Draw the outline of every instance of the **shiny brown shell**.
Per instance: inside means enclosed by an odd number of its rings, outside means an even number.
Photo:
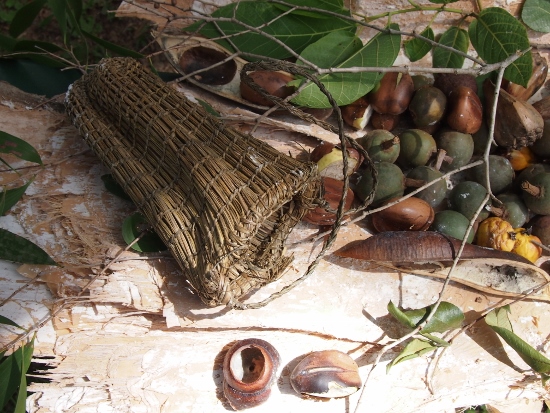
[[[372,223],[374,227],[378,232],[393,231],[424,231],[428,229],[433,221],[435,214],[433,208],[425,201],[419,198],[411,197],[403,200],[398,203],[388,207],[372,215]],[[397,200],[393,199],[386,202],[387,205]]]

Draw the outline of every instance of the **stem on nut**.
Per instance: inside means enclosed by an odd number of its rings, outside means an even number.
[[[532,184],[527,181],[523,181],[521,184],[521,188],[528,193],[533,196],[538,198],[544,196],[543,192],[544,192],[542,187],[538,186]]]

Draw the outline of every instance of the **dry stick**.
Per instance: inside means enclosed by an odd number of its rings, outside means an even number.
[[[491,195],[490,186],[487,177],[487,183],[488,193],[476,211],[468,226],[466,233],[455,258],[440,291],[438,299],[432,308],[426,319],[411,332],[405,336],[384,347],[380,352],[372,366],[362,387],[360,396],[356,407],[355,412],[359,412],[361,405],[365,403],[365,392],[366,386],[371,375],[383,356],[387,351],[415,335],[426,325],[431,321],[443,299],[443,295],[451,279],[452,274],[461,256],[469,234],[473,227],[475,221]],[[490,148],[494,138],[494,127],[500,86],[502,81],[505,69],[514,61],[530,50],[530,49],[515,54],[503,61],[498,74],[496,86],[495,97],[491,111],[489,127],[489,137],[484,155],[484,161],[487,165]]]
[[[1,348],[0,353],[10,349],[20,342],[27,339],[32,334],[41,328],[63,310],[67,307],[68,304],[77,302],[93,283],[109,269],[111,265],[117,262],[117,260],[123,253],[127,251],[145,235],[149,230],[144,231],[125,248],[119,251],[116,255],[100,272],[90,279],[90,281],[83,286],[81,290],[76,296],[69,299],[64,299],[62,303],[54,310],[49,314],[44,317],[37,323],[28,328],[26,332],[21,334],[16,338]],[[0,305],[4,305],[10,299],[8,298]]]

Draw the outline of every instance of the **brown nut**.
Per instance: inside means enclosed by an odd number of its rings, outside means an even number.
[[[341,108],[342,117],[347,124],[352,127],[358,130],[362,130],[365,128],[369,121],[373,112],[372,108],[369,102],[366,97],[362,97],[354,102]]]
[[[239,410],[254,407],[266,401],[271,393],[271,387],[275,380],[280,361],[279,353],[271,344],[261,339],[250,338],[238,341],[228,350],[224,358],[223,367],[223,385],[224,395],[234,409]]]
[[[538,53],[532,51],[533,63],[533,67],[532,74],[526,87],[511,82],[505,81],[503,83],[503,89],[510,94],[520,100],[525,101],[529,100],[544,84],[546,81],[548,73],[548,65],[547,60]]]
[[[472,90],[477,94],[478,88],[476,79],[473,75],[467,74],[443,73],[435,73],[434,76],[434,86],[441,90],[444,94],[448,96],[455,89],[460,86],[464,86],[468,87]]]
[[[325,142],[322,142],[310,153],[310,161],[317,163],[320,175],[340,180],[344,180],[343,165],[343,151],[333,144]],[[348,164],[347,175],[349,176],[358,169],[362,161],[362,156],[356,149],[348,147],[347,151],[348,155]]]
[[[371,126],[375,129],[379,129],[389,131],[391,131],[396,128],[400,120],[401,116],[402,115],[381,114],[377,112],[373,112],[370,120],[371,122]]]
[[[480,99],[474,91],[468,87],[464,86],[458,86],[449,93],[448,99],[446,119],[448,126],[455,131],[467,134],[471,134],[475,133],[480,129],[483,119],[483,109]]]
[[[337,209],[343,194],[344,182],[328,177],[322,177],[322,181],[324,190],[323,197],[324,201],[328,204],[328,208],[332,209],[333,211]],[[303,219],[305,221],[317,225],[332,225],[336,220],[336,214],[325,207],[319,206],[312,210],[307,212]],[[346,199],[344,207],[344,211],[351,209],[355,196],[353,191],[349,188],[346,194]]]
[[[293,80],[293,76],[285,72],[263,71],[256,71],[249,74],[250,78],[259,86],[265,90],[269,94],[280,98],[284,98],[290,95],[294,92],[294,88],[286,85]],[[250,102],[264,106],[274,106],[274,102],[260,94],[245,83],[241,81],[240,86],[240,92],[242,97]]]
[[[382,78],[378,86],[368,94],[369,101],[376,112],[383,114],[389,114],[398,115],[406,111],[412,98],[414,91],[414,84],[410,75],[405,73],[391,72],[387,72]]]
[[[358,370],[358,366],[352,358],[346,354],[337,350],[324,350],[310,353],[296,365],[290,376],[290,381],[292,386],[296,392],[307,395],[326,398],[346,397],[358,390],[362,385]]]
[[[420,198],[410,197],[400,202],[372,215],[372,223],[374,227],[378,232],[393,231],[403,231],[407,230],[414,231],[424,231],[428,229],[433,222],[435,214],[433,209],[429,203]],[[397,201],[397,197],[386,202],[385,205]]]

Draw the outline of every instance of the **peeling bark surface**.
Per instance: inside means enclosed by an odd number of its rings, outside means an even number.
[[[122,220],[135,210],[132,204],[106,192],[100,177],[107,172],[69,123],[59,103],[42,104],[43,99],[20,92],[0,82],[0,129],[26,140],[38,149],[46,166],[23,171],[23,178],[38,174],[21,201],[0,222],[1,227],[25,236],[46,250],[63,267],[20,266],[0,261],[0,299],[4,300],[22,286],[26,286],[0,309],[0,313],[27,328],[42,321],[50,312],[66,306],[37,332],[35,357],[48,357],[50,383],[32,383],[27,407],[29,412],[226,412],[231,410],[222,393],[222,361],[226,350],[234,341],[255,336],[271,343],[281,354],[281,365],[270,400],[250,412],[288,411],[353,412],[360,394],[324,402],[299,397],[290,386],[289,375],[296,364],[310,351],[336,349],[346,352],[357,362],[364,381],[382,345],[405,334],[385,309],[390,300],[404,308],[420,308],[436,301],[443,283],[439,280],[402,273],[385,272],[374,264],[328,254],[310,278],[263,309],[240,312],[222,307],[206,308],[192,291],[170,256],[148,256],[126,251],[81,294],[88,282],[125,247],[121,234]],[[455,412],[455,408],[486,403],[498,407],[501,412],[540,412],[542,399],[549,397],[527,365],[482,322],[460,336],[435,361],[431,354],[397,365],[386,375],[385,366],[402,348],[387,354],[373,372],[365,389],[369,412]],[[288,249],[296,258],[281,279],[250,295],[248,302],[257,302],[301,276],[320,247],[309,239],[319,228],[301,222],[288,239]],[[550,333],[550,303],[523,302],[513,305],[511,320],[517,334],[545,354]],[[253,133],[280,150],[296,156],[318,144],[317,134],[287,126],[283,129],[263,127]],[[483,310],[506,300],[451,283],[443,297],[465,311],[467,323],[476,319]],[[332,251],[353,240],[369,237],[364,224],[353,224],[342,229]],[[210,101],[219,112],[230,113],[230,106],[187,85],[182,92]],[[15,174],[5,171],[0,173],[1,185],[8,185]],[[17,329],[1,335],[2,345],[16,338]],[[251,125],[240,122],[241,129],[250,131]],[[232,108],[239,116],[244,109]]]

